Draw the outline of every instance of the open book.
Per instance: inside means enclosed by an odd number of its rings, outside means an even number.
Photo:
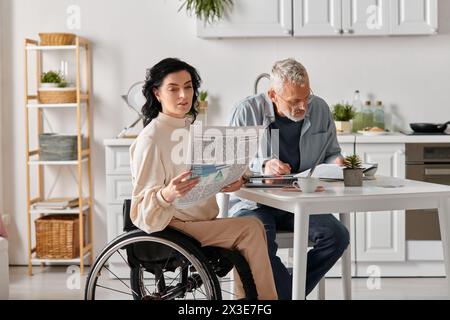
[[[190,129],[186,163],[190,168],[192,172],[192,177],[200,176],[200,182],[188,193],[183,197],[175,200],[174,205],[178,208],[186,208],[209,198],[219,192],[224,187],[240,179],[248,169],[249,165],[253,160],[257,153],[260,139],[264,133],[264,127],[260,126],[242,127],[232,127],[210,126],[192,125]]]
[[[312,175],[312,177],[329,180],[343,180],[343,171],[344,167],[336,164],[319,164],[315,169]],[[361,166],[363,170],[363,173],[368,171],[373,168],[377,167],[377,164],[363,163]],[[305,171],[300,173],[293,177],[305,177],[309,174],[310,170]]]
[[[334,164],[319,164],[321,165],[317,165],[312,175],[312,177],[320,178],[322,179],[339,180],[343,180],[343,169],[340,165]],[[307,177],[311,169],[304,171],[294,176],[295,177]]]

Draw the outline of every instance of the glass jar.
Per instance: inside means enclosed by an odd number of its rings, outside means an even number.
[[[383,106],[382,101],[377,101],[376,104],[373,117],[373,126],[376,127],[383,129],[385,129],[385,117],[384,110]]]

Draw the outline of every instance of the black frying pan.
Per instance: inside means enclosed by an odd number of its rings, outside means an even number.
[[[411,123],[410,125],[411,129],[415,132],[424,133],[440,133],[445,131],[447,127],[448,124],[450,124],[450,121],[447,122],[442,124],[424,123]]]

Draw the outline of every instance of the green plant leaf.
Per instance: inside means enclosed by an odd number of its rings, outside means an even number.
[[[337,121],[349,121],[354,118],[356,114],[351,105],[347,104],[337,104],[333,106],[332,115],[334,120]]]
[[[359,156],[355,154],[354,154],[344,158],[344,166],[349,169],[356,169],[361,168],[361,160]]]
[[[222,17],[226,9],[227,8],[231,9],[233,5],[233,0],[184,0],[178,11],[181,11],[184,7],[189,14],[195,13],[196,17],[205,22],[206,23],[212,23],[216,20],[220,20]]]
[[[64,82],[64,77],[59,73],[61,72],[50,71],[43,73],[41,76],[41,82],[44,83],[56,83],[58,84]]]
[[[202,90],[202,91],[199,92],[199,101],[205,101],[208,95],[207,91]]]

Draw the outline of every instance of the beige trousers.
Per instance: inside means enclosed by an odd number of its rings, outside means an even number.
[[[263,224],[258,219],[251,217],[237,217],[235,218],[224,218],[205,221],[190,221],[172,220],[169,225],[190,235],[202,244],[202,246],[215,246],[230,249],[237,249],[246,259],[251,269],[254,278],[259,300],[277,300],[277,294],[270,262],[268,255],[267,242],[266,236]],[[245,295],[242,284],[236,272],[235,273],[235,284],[237,297],[242,299]]]

